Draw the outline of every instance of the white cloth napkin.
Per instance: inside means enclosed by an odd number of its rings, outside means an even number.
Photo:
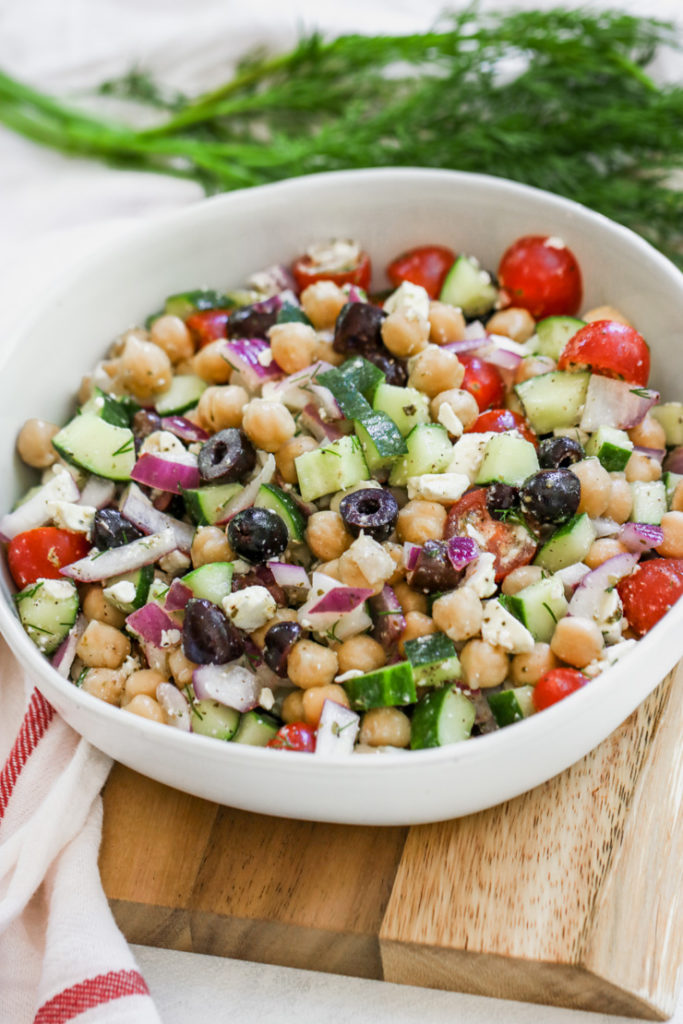
[[[102,802],[99,795],[112,761],[87,743],[60,719],[48,702],[28,680],[5,643],[0,641],[0,882],[0,1021],[4,1024],[159,1024],[160,1020],[130,950],[113,919],[102,890],[96,863],[101,832]]]

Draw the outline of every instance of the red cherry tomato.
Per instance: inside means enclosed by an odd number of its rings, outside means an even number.
[[[435,245],[414,248],[402,254],[388,265],[386,272],[391,283],[397,288],[404,280],[422,286],[433,300],[439,297],[444,280],[456,260],[456,254],[449,248]]]
[[[212,309],[191,314],[185,321],[187,326],[197,343],[200,349],[213,341],[227,337],[227,323],[230,311],[223,309]]]
[[[536,709],[540,711],[563,699],[584,686],[590,680],[585,675],[576,669],[564,668],[555,668],[545,673],[535,686],[532,699]]]
[[[90,550],[91,546],[85,535],[53,527],[41,527],[18,534],[8,544],[8,560],[10,572],[17,586],[23,588],[40,578],[57,579],[62,578],[60,569],[86,556]]]
[[[537,544],[526,528],[520,525],[496,520],[489,513],[486,506],[486,488],[478,488],[468,492],[452,507],[448,515],[444,535],[446,539],[456,536],[469,536],[467,529],[469,525],[482,539],[482,546],[495,557],[496,580],[499,581],[514,569],[527,564],[533,559],[537,549]]]
[[[510,430],[516,430],[526,439],[538,447],[538,438],[521,414],[510,410],[500,408],[489,410],[480,414],[467,432],[504,432]]]
[[[604,376],[623,380],[638,386],[647,386],[650,369],[650,352],[647,344],[640,334],[631,327],[616,321],[602,320],[589,323],[578,331],[567,343],[558,360],[558,370],[588,370]]]
[[[315,730],[309,725],[303,722],[297,722],[282,726],[275,737],[266,746],[276,749],[283,749],[302,752],[315,752]]]
[[[503,379],[497,368],[492,364],[488,363],[475,355],[458,355],[459,360],[465,366],[465,374],[460,388],[469,392],[475,398],[481,412],[492,406],[500,406],[505,396],[505,387]]]
[[[663,558],[656,558],[640,563],[631,575],[622,579],[616,586],[622,602],[624,614],[632,630],[639,636],[646,634],[664,615],[683,594],[683,559]]]
[[[532,235],[519,238],[507,249],[501,260],[498,271],[499,283],[508,294],[512,306],[526,308],[536,320],[553,315],[575,315],[581,303],[582,295],[582,277],[577,261],[570,249],[558,244],[559,240],[547,236]]]
[[[371,264],[369,255],[361,249],[357,263],[353,266],[344,266],[334,270],[320,271],[309,255],[300,256],[292,265],[292,271],[298,287],[301,292],[310,285],[323,280],[331,281],[340,286],[347,284],[354,284],[366,291],[369,289],[371,277]]]

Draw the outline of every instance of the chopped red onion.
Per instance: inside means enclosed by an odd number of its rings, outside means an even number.
[[[372,626],[372,621],[366,610],[363,600],[351,611],[342,615],[336,611],[312,613],[311,609],[318,604],[327,592],[340,587],[339,581],[320,572],[313,572],[312,581],[307,601],[299,608],[298,617],[300,624],[317,632],[323,633],[334,628],[336,637],[341,641],[348,637],[364,631]]]
[[[465,340],[480,339],[486,337],[486,326],[479,320],[475,320],[466,325],[464,332],[464,336]]]
[[[145,453],[139,456],[131,472],[131,479],[155,489],[180,494],[185,490],[196,488],[200,486],[201,480],[196,462],[180,462],[157,454]]]
[[[163,682],[157,685],[156,698],[162,708],[168,725],[185,732],[191,731],[191,714],[189,704],[184,694],[171,683]]]
[[[226,523],[238,512],[252,505],[262,484],[270,483],[275,472],[276,466],[273,454],[268,454],[261,469],[253,479],[225,505],[222,510],[220,523]]]
[[[258,390],[265,382],[282,377],[283,371],[272,358],[268,361],[271,350],[268,342],[259,338],[244,338],[224,342],[221,349],[223,356],[230,365],[238,371],[250,390]]]
[[[329,419],[336,420],[344,419],[344,415],[336,399],[330,389],[320,384],[313,383],[309,385],[309,389],[314,398],[316,404]]]
[[[664,470],[670,472],[677,474],[683,474],[683,446],[678,446],[673,448],[666,458],[663,465]]]
[[[323,419],[318,410],[313,404],[307,404],[301,412],[299,419],[299,424],[319,441],[337,440],[343,436],[342,432],[333,424]]]
[[[584,563],[578,562],[559,570],[555,574],[562,582],[565,589],[565,596],[569,599],[576,588],[579,584],[591,571]]]
[[[502,369],[511,371],[515,371],[518,367],[522,359],[520,355],[506,348],[497,346],[493,343],[484,345],[475,352],[481,359]]]
[[[185,553],[190,552],[194,534],[194,527],[157,510],[152,503],[134,483],[127,488],[120,504],[120,510],[123,516],[146,534],[160,533],[166,529],[171,529],[174,533],[177,549]]]
[[[176,416],[162,417],[161,424],[162,429],[187,442],[202,442],[207,440],[210,435],[202,428],[185,417],[176,415]]]
[[[632,572],[638,561],[638,554],[626,552],[608,559],[595,569],[586,574],[572,596],[568,609],[568,614],[587,618],[593,621],[604,597],[605,592],[614,587],[617,582]]]
[[[321,614],[330,612],[341,615],[347,614],[355,609],[373,595],[373,589],[345,586],[337,586],[329,591],[315,604],[310,608],[310,615]]]
[[[180,627],[156,602],[149,602],[126,617],[126,628],[143,641],[159,648],[165,648],[180,642]]]
[[[33,495],[12,511],[0,517],[0,540],[8,541],[24,531],[42,526],[51,519],[50,503],[57,501],[76,502],[81,495],[70,473],[64,471],[56,474]]]
[[[485,335],[482,329],[482,333],[473,337],[454,342],[441,346],[443,350],[450,351],[457,355],[471,353],[473,353],[480,348],[485,340]]]
[[[263,397],[281,402],[291,408],[296,409],[302,409],[311,402],[311,387],[318,373],[331,369],[333,364],[320,360],[276,382],[266,382],[262,392]]]
[[[173,531],[169,528],[156,534],[137,539],[125,545],[103,551],[95,550],[85,557],[61,569],[60,573],[79,582],[94,582],[104,580],[127,573],[153,563],[163,556],[177,549],[177,542]]]
[[[414,570],[418,561],[421,549],[420,545],[416,545],[409,542],[405,542],[403,548],[403,559],[405,567],[409,572]]]
[[[591,520],[597,538],[599,538],[617,535],[621,529],[620,525],[608,518],[597,517]]]
[[[176,578],[172,582],[166,596],[164,604],[165,609],[170,612],[184,610],[189,600],[194,597],[194,592],[180,579]]]
[[[638,446],[634,446],[633,452],[644,455],[662,464],[664,458],[666,454],[666,449],[660,449]]]
[[[247,286],[264,294],[269,298],[277,297],[282,305],[283,294],[292,296],[286,300],[298,306],[299,302],[294,293],[298,290],[293,275],[288,267],[282,264],[275,264],[254,273],[247,280]]]
[[[196,696],[201,700],[213,700],[242,712],[248,711],[258,706],[262,683],[254,674],[237,662],[233,662],[223,665],[201,665],[193,671],[193,685]]]
[[[51,661],[52,667],[64,678],[68,678],[72,666],[74,661],[78,644],[87,626],[87,619],[81,614],[79,614],[73,626],[62,643],[54,654]]]
[[[656,404],[659,399],[659,393],[650,389],[637,387],[626,382],[594,374],[590,377],[580,429],[590,432],[596,431],[602,426],[624,429],[630,429],[641,422],[650,408]]]
[[[330,757],[348,756],[352,754],[360,724],[360,718],[357,713],[342,705],[328,699],[324,701],[317,731],[315,754]]]
[[[449,539],[447,543],[447,551],[448,557],[454,569],[460,570],[477,559],[480,553],[480,548],[474,539],[468,537],[456,536]],[[408,567],[409,571],[415,568],[414,565]]]
[[[77,504],[101,509],[107,506],[113,501],[116,491],[116,486],[113,481],[93,475],[91,475],[86,482]]]
[[[630,552],[639,553],[657,548],[663,543],[664,537],[662,528],[656,525],[641,523],[630,522],[623,525],[620,531],[619,540]]]
[[[386,650],[396,643],[405,629],[405,617],[399,601],[392,587],[384,585],[382,591],[369,599],[368,604],[374,623],[374,628],[371,635],[377,642],[381,643]]]
[[[269,561],[267,565],[271,572],[276,583],[284,588],[310,589],[310,581],[307,573],[303,566],[275,561]]]

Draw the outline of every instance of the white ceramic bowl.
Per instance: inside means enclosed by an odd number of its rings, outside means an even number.
[[[683,311],[683,274],[639,237],[599,215],[556,196],[496,178],[454,172],[400,169],[346,172],[310,177],[214,198],[140,228],[81,265],[32,308],[20,330],[3,344],[0,356],[0,475],[7,483],[2,496],[3,509],[27,487],[30,478],[14,455],[14,439],[23,420],[32,414],[62,423],[73,410],[73,395],[82,376],[123,328],[140,321],[169,294],[201,286],[224,288],[241,284],[248,274],[272,262],[291,259],[314,240],[336,236],[359,238],[379,270],[400,251],[420,243],[437,242],[477,255],[484,265],[495,268],[504,249],[521,234],[540,233],[561,236],[576,254],[584,276],[584,308],[608,302],[620,308],[646,336],[653,348],[653,381],[670,399],[683,396],[683,368],[680,357],[680,324]],[[170,785],[208,799],[259,812],[305,819],[381,825],[426,822],[475,812],[522,793],[565,769],[593,748],[631,713],[683,655],[683,602],[664,618],[625,661],[558,705],[511,728],[445,748],[374,756],[353,756],[343,761],[229,744],[163,727],[121,712],[79,690],[53,671],[25,634],[13,612],[9,579],[3,566],[0,629],[35,682],[68,723],[99,748],[135,770]]]

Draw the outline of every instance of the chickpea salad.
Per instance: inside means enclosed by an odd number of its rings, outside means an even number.
[[[241,291],[199,290],[171,296],[145,323],[124,332],[81,384],[74,416],[64,426],[28,419],[16,440],[20,458],[43,475],[0,522],[20,620],[30,638],[63,677],[96,698],[154,722],[220,740],[331,756],[447,745],[509,726],[569,696],[626,655],[683,593],[683,403],[665,402],[648,386],[650,354],[642,334],[613,306],[582,310],[582,277],[576,258],[559,237],[532,235],[511,242],[493,277],[472,256],[428,244],[398,256],[385,270],[392,289],[373,293],[371,257],[353,240],[316,243],[290,266],[276,265],[253,275]]]

